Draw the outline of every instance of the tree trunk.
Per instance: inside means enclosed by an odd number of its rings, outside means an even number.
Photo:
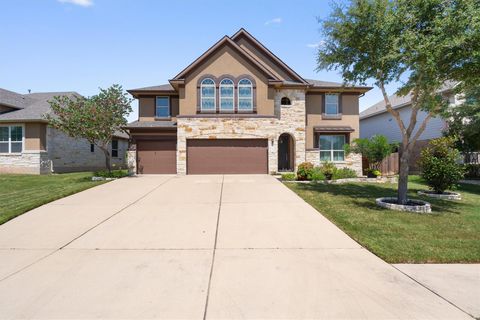
[[[398,185],[398,193],[397,198],[398,204],[402,205],[406,204],[408,200],[407,198],[408,186],[409,164],[410,151],[409,148],[402,145],[402,150],[400,158],[399,176]]]
[[[101,149],[104,153],[105,157],[106,170],[107,169],[110,174],[111,172],[111,159],[110,154],[108,150],[108,149],[101,147]]]

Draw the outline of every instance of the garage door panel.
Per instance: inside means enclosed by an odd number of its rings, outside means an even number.
[[[138,173],[145,174],[172,174],[176,173],[176,140],[144,140],[140,141],[137,141],[137,163]]]
[[[187,140],[187,169],[189,174],[263,174],[268,173],[268,141],[265,139],[218,139],[214,140],[200,139]]]

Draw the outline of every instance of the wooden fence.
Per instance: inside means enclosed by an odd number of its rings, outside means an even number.
[[[393,153],[389,156],[383,160],[380,166],[380,171],[381,171],[383,175],[391,175],[398,174],[399,170],[399,153],[397,152]],[[364,158],[362,160],[362,166],[364,173],[365,174],[366,174],[365,170],[369,168],[368,160]]]

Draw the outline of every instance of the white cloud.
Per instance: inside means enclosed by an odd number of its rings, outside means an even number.
[[[323,41],[317,42],[319,43],[315,43],[307,44],[306,46],[310,48],[318,48],[324,45],[325,43],[325,41],[321,40]]]
[[[269,20],[264,23],[266,26],[272,24],[278,24],[282,23],[282,18],[278,17],[279,18],[276,18]]]
[[[93,0],[57,0],[58,2],[63,3],[68,3],[80,6],[85,7],[93,6]]]

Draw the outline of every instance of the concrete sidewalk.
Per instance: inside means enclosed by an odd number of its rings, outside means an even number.
[[[349,319],[472,319],[467,313],[361,247],[291,191],[271,176],[236,175],[232,176],[213,175],[209,176],[144,176],[117,180],[43,206],[0,226],[0,318],[17,319],[45,318],[136,319],[154,318],[161,319],[304,319],[308,318]]]

